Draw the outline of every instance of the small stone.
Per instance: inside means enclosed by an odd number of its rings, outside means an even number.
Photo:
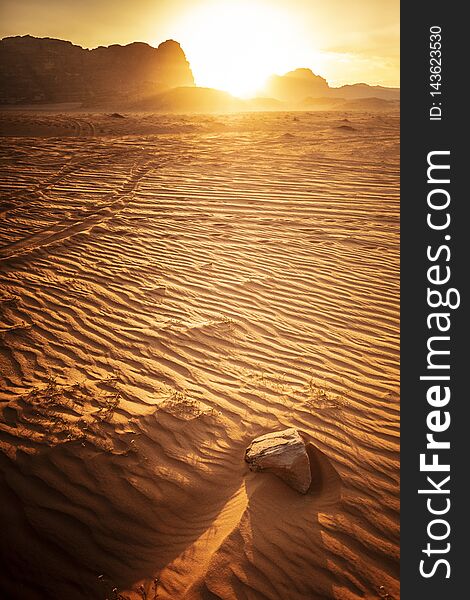
[[[312,481],[309,458],[304,440],[296,429],[292,428],[283,431],[266,434],[254,439],[246,450],[245,459],[252,471],[258,471],[271,472],[286,482],[289,486],[303,494],[307,493]]]

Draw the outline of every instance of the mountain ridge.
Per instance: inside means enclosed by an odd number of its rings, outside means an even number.
[[[282,75],[272,75],[268,80],[266,87],[268,95],[284,102],[300,102],[310,97],[341,98],[345,100],[374,97],[390,101],[399,100],[400,93],[399,88],[373,86],[364,83],[348,84],[338,87],[330,87],[326,79],[316,74],[310,68],[299,68]]]
[[[153,107],[153,100],[157,109],[176,110],[177,107],[186,108],[194,101],[195,109],[214,110],[223,106],[225,97],[229,107],[244,106],[242,101],[220,91],[196,86],[189,62],[179,42],[169,39],[155,47],[143,42],[84,48],[70,41],[53,38],[38,38],[30,35],[6,37],[0,40],[0,105],[19,105],[75,102],[91,108],[107,105]],[[272,75],[268,80],[265,91],[251,100],[253,105],[263,106],[280,104],[285,107],[296,108],[307,103],[311,99],[317,99],[352,101],[362,99],[377,99],[393,103],[399,101],[400,89],[359,83],[331,88],[325,78],[314,73],[311,69],[302,67],[281,75]],[[194,92],[181,90],[194,87]]]
[[[38,38],[28,35],[8,37],[0,40],[0,104],[12,104],[62,102],[104,102],[109,96],[122,101],[143,97],[151,93],[160,92],[176,87],[194,85],[194,78],[186,57],[179,43],[173,40],[167,40],[155,48],[143,42],[135,42],[125,45],[100,46],[93,49],[84,48],[69,41],[52,38]]]

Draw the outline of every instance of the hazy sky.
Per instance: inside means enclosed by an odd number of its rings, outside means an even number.
[[[297,67],[308,67],[328,80],[331,85],[360,82],[395,86],[399,85],[399,0],[0,0],[0,37],[28,34],[61,38],[89,48],[116,43],[125,44],[134,41],[144,41],[154,45],[171,38],[180,42],[191,64],[197,84],[215,87],[243,95],[253,93],[272,72],[280,74]]]

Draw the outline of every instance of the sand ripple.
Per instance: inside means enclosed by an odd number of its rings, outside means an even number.
[[[152,116],[136,116],[117,126],[131,129],[98,136],[104,117],[88,115],[70,121],[78,137],[4,137],[0,153],[3,198],[0,240],[1,298],[1,502],[5,509],[2,545],[3,585],[5,597],[28,599],[158,598],[167,600],[377,598],[381,587],[398,599],[398,439],[399,281],[398,124],[396,116],[348,115],[353,131],[337,131],[344,114],[274,114],[176,118],[149,130]],[[291,426],[301,429],[316,448],[319,474],[310,494],[302,498],[272,476],[248,473],[243,462],[244,447],[257,434]],[[69,121],[60,114],[57,129]]]

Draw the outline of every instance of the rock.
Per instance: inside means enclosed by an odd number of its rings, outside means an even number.
[[[252,471],[258,471],[271,472],[286,482],[289,486],[303,494],[307,493],[312,481],[309,459],[304,441],[296,429],[292,428],[283,431],[266,434],[254,439],[246,450],[245,459]]]
[[[294,106],[308,98],[312,100],[338,99],[344,101],[352,99],[375,98],[392,101],[398,101],[400,97],[400,88],[394,88],[361,84],[345,85],[337,88],[331,87],[325,79],[306,68],[299,68],[282,75],[274,75],[269,78],[265,88],[267,95],[278,100],[289,103]]]
[[[301,68],[289,72],[282,76],[276,75],[271,76],[268,81],[266,87],[268,95],[279,100],[286,102],[297,102],[302,100],[308,96],[319,96],[328,95],[330,89],[326,80],[322,77],[313,73],[310,69],[305,69]]]
[[[155,48],[145,43],[135,42],[125,46],[115,45],[89,50],[63,40],[47,38],[37,38],[27,35],[0,39],[0,104],[81,102],[93,105],[105,105],[131,101],[181,86],[194,86],[194,79],[189,64],[179,43],[169,39]]]

